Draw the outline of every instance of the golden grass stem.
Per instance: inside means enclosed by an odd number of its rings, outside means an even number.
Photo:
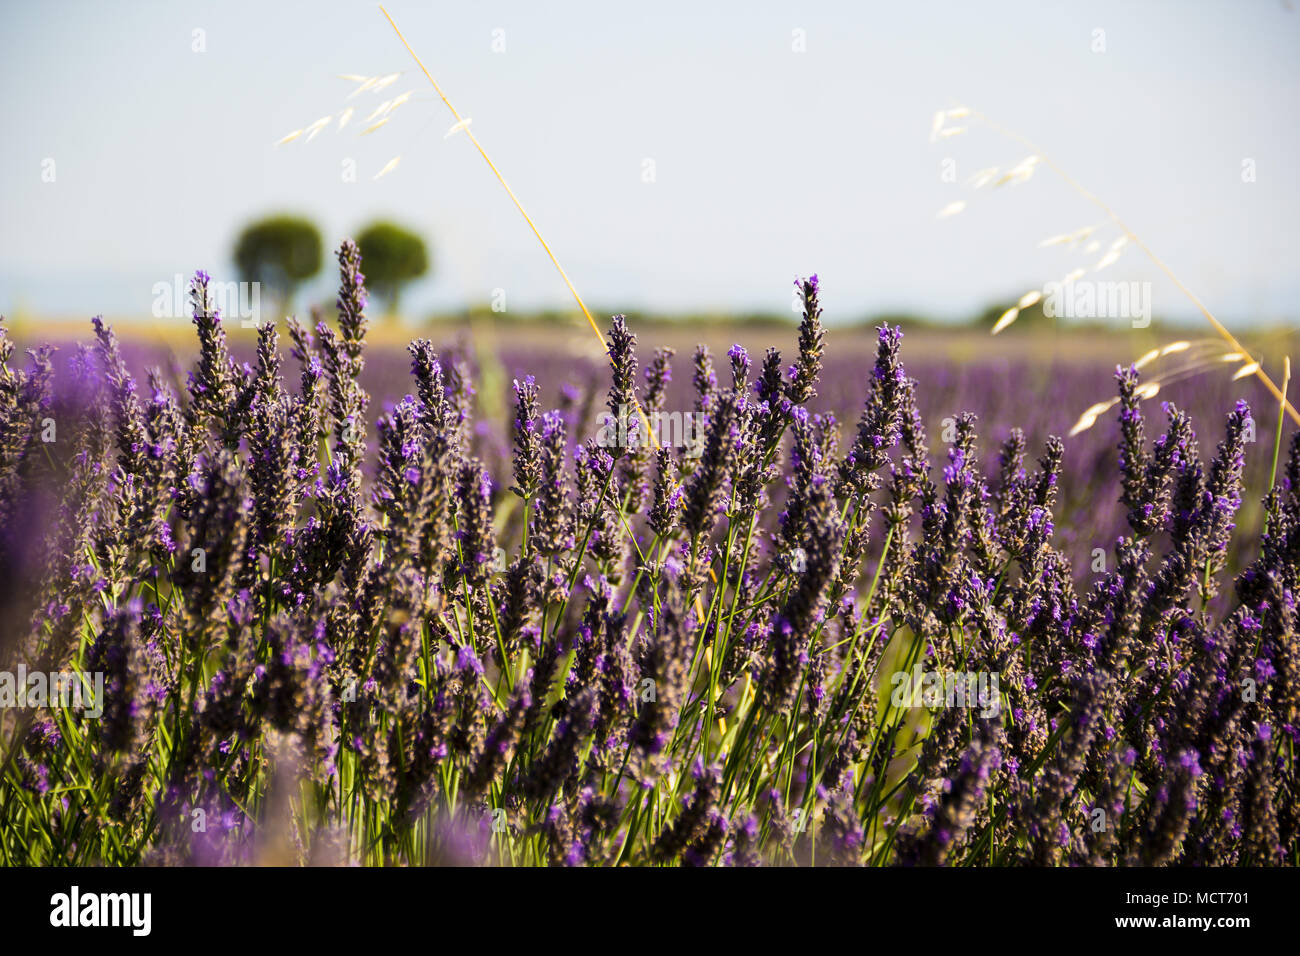
[[[398,38],[454,117],[461,131],[466,135],[487,164],[524,219],[564,281],[568,289],[597,337],[602,349],[609,351],[604,337],[568,275],[496,165],[492,161],[465,120],[452,104],[408,42],[384,6],[380,5],[380,10],[393,28]],[[640,403],[633,396],[633,401],[646,426],[647,431],[655,447],[660,448],[657,435]]]
[[[1072,188],[1104,212],[1112,221],[1193,304],[1222,338],[1235,350],[1250,360],[1250,353],[1210,311],[1204,304],[1107,204],[1071,176],[1034,143],[1023,136],[994,122],[982,113],[972,111],[971,116],[977,118],[991,129],[1027,148]],[[1261,362],[1254,374],[1280,402],[1293,421],[1300,425],[1300,414],[1264,371]]]
[[[1269,485],[1270,490],[1275,486],[1278,461],[1280,453],[1282,429],[1284,417],[1282,413],[1283,409],[1280,409],[1275,435],[1275,443],[1272,461]],[[1288,391],[1291,375],[1291,367],[1290,356],[1285,356],[1284,361],[1284,370],[1281,390],[1284,397],[1283,404],[1285,404],[1285,397]],[[1264,527],[1267,528],[1267,520]]]

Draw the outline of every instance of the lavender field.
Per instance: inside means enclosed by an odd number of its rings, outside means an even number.
[[[1300,581],[1300,443],[1255,381],[1210,372],[1150,393],[1141,371],[1081,362],[913,357],[900,330],[882,325],[870,353],[830,353],[817,276],[799,282],[804,318],[787,343],[670,354],[611,318],[606,362],[417,340],[406,350],[368,348],[364,265],[354,244],[342,244],[337,318],[261,328],[253,355],[233,351],[200,272],[191,286],[196,356],[180,374],[97,319],[87,345],[19,354],[3,339],[3,663],[3,698],[0,861],[45,864],[973,865],[1290,864],[1297,848],[1295,749],[1300,680],[1294,597]],[[1111,394],[1119,403],[1068,439],[1081,411]]]
[[[9,943],[17,932],[195,939],[195,928],[335,949],[413,924],[552,929],[588,870],[623,870],[584,938],[645,935],[625,904],[663,869],[762,869],[729,929],[772,935],[760,903],[834,899],[776,882],[830,877],[876,924],[1041,940],[1131,929],[1280,929],[1300,851],[1300,411],[1291,360],[1300,354],[1300,123],[1300,12],[1290,0],[724,4],[251,2],[54,2],[3,8],[9,145],[0,155],[0,850]],[[999,901],[998,913],[949,914],[957,892]]]

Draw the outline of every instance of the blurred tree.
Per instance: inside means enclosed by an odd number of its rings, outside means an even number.
[[[234,259],[242,281],[259,282],[265,291],[282,305],[287,305],[302,282],[320,271],[322,258],[322,240],[314,224],[307,219],[290,215],[275,215],[247,225],[236,241]]]
[[[362,271],[366,279],[366,286],[373,294],[387,300],[390,310],[396,313],[402,287],[412,280],[425,274],[429,268],[429,258],[425,243],[419,235],[391,222],[381,221],[368,225],[356,238],[362,254]]]
[[[1026,331],[1057,327],[1060,323],[1058,318],[1047,315],[1044,310],[1044,300],[1040,301],[1024,309],[1020,309],[1016,318],[1007,330]],[[978,328],[991,329],[1009,310],[1018,304],[1014,301],[990,305],[972,320],[972,324]]]

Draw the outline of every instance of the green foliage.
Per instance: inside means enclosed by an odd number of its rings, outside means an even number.
[[[1009,332],[1014,330],[1021,332],[1054,328],[1059,320],[1045,314],[1041,299],[1039,303],[1020,310],[1019,317],[1005,330]],[[974,326],[981,329],[991,329],[1010,308],[1016,305],[1015,301],[991,304],[971,321]]]
[[[322,262],[322,239],[314,223],[304,218],[290,215],[276,215],[252,223],[243,230],[235,244],[234,259],[242,281],[259,281],[271,294],[286,300],[291,298],[302,282],[319,272]]]
[[[426,274],[429,269],[429,256],[423,239],[415,233],[391,222],[381,221],[367,226],[357,237],[365,267],[366,285],[374,294],[387,300],[392,310],[396,311],[402,287],[410,281]]]

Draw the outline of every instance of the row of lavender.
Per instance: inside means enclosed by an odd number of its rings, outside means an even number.
[[[950,445],[960,411],[976,413],[986,444],[1000,447],[1017,428],[1026,436],[1030,457],[1041,455],[1047,436],[1067,434],[1083,407],[1114,389],[1114,368],[1099,361],[1061,361],[1001,358],[992,350],[964,362],[930,356],[908,357],[908,374],[918,382],[916,401],[928,433]],[[571,448],[600,431],[608,369],[562,348],[521,351],[508,346],[480,357],[468,335],[447,334],[438,351],[464,363],[476,391],[471,397],[474,425],[468,439],[474,455],[483,460],[498,487],[508,487],[513,463],[508,405],[513,402],[512,379],[535,377],[543,404],[563,414]],[[1060,479],[1054,545],[1070,558],[1077,583],[1087,586],[1110,565],[1109,547],[1129,528],[1120,496],[1115,409],[1104,414],[1095,426],[1066,440]],[[1143,403],[1155,409],[1170,401],[1197,422],[1215,422],[1241,398],[1260,412],[1244,443],[1242,519],[1230,543],[1226,572],[1236,575],[1258,550],[1262,501],[1269,488],[1278,402],[1253,377],[1241,380],[1212,372],[1162,386],[1159,397]],[[809,410],[850,422],[858,416],[871,356],[831,352],[825,356],[816,394],[808,403]],[[413,389],[406,350],[370,349],[360,381],[372,401],[372,415],[390,412]],[[123,360],[138,378],[155,366],[170,387],[183,391],[187,370],[167,347],[137,340],[122,344]],[[695,408],[694,355],[677,356],[678,374],[665,385],[664,409],[689,417]],[[66,360],[54,368],[53,388],[60,411],[72,415],[89,400],[88,384]],[[256,364],[256,354],[239,343],[229,349],[237,363]],[[1290,420],[1284,422],[1283,448],[1291,438]],[[779,503],[784,491],[778,487],[772,491]],[[495,391],[485,394],[485,379]],[[633,427],[640,416],[629,414]]]
[[[337,324],[288,325],[293,365],[285,367],[275,327],[262,328],[253,362],[235,362],[201,272],[191,288],[200,357],[182,384],[157,369],[140,376],[105,325],[59,376],[46,350],[14,369],[11,340],[1,337],[0,583],[5,641],[0,676],[0,855],[6,863],[289,862],[592,864],[1279,863],[1294,860],[1298,828],[1294,750],[1300,697],[1294,597],[1300,574],[1300,440],[1269,487],[1275,449],[1243,401],[1198,420],[1223,434],[1213,454],[1202,454],[1186,412],[1170,404],[1163,435],[1147,441],[1136,371],[1120,373],[1119,440],[1102,425],[1067,445],[1052,437],[1088,390],[1060,375],[1044,390],[1022,369],[903,374],[899,331],[884,328],[869,376],[825,359],[816,276],[799,284],[806,308],[795,357],[697,354],[673,382],[671,353],[660,349],[639,369],[632,333],[614,317],[605,386],[554,368],[512,382],[513,419],[502,432],[480,418],[472,355],[411,344],[409,396],[371,409],[363,278],[356,246],[343,244]],[[3,691],[11,673],[99,675],[104,692],[79,708]],[[636,441],[637,428],[683,409],[700,428],[693,441]],[[975,415],[951,412],[961,397],[1008,428],[981,462]],[[1237,531],[1245,473],[1256,519]],[[932,467],[926,425],[940,432],[942,465]],[[858,424],[843,428],[832,413],[855,405]],[[1026,467],[1028,434],[1043,453]]]

